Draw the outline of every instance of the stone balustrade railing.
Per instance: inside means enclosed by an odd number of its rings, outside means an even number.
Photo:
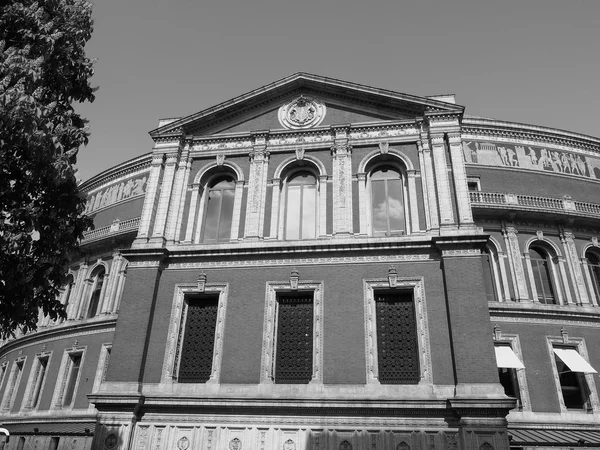
[[[136,229],[139,227],[140,217],[129,219],[121,221],[117,219],[114,220],[112,224],[107,226],[101,227],[91,231],[84,233],[84,238],[82,242],[84,244],[90,241],[100,239],[112,235],[120,233],[127,231],[131,231]]]
[[[545,211],[549,210],[574,214],[580,213],[585,216],[596,216],[600,219],[600,204],[573,201],[571,197],[565,196],[562,198],[554,198],[542,197],[518,194],[489,192],[471,191],[469,193],[471,203],[475,206],[487,206],[496,207],[496,205],[506,205],[507,208],[514,208],[537,209]]]

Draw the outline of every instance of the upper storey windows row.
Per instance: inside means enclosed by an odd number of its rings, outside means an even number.
[[[260,205],[261,199],[252,195],[252,182],[245,184],[240,171],[231,165],[212,168],[197,176],[198,182],[193,184],[189,194],[189,212],[187,224],[180,225],[180,240],[186,242],[210,244],[234,241],[250,235],[248,227],[249,215],[257,213],[258,234],[267,239],[294,240],[309,240],[332,235],[332,222],[340,221],[339,211],[348,215],[347,233],[371,236],[385,236],[404,235],[419,230],[417,196],[415,185],[410,186],[406,167],[401,158],[375,158],[365,165],[366,172],[360,176],[349,176],[343,193],[348,198],[341,198],[334,185],[338,180],[328,176],[323,167],[311,161],[292,161],[276,173],[271,181],[263,177],[264,205]],[[360,230],[352,230],[352,199],[353,187],[357,182],[360,210],[353,213],[360,216]],[[344,208],[339,208],[339,202],[344,202]]]
[[[600,249],[587,245],[578,256],[574,238],[570,232],[566,232],[561,235],[562,248],[543,236],[529,239],[526,243],[523,251],[518,253],[518,241],[512,227],[505,229],[506,252],[502,251],[502,246],[493,238],[482,256],[484,280],[487,298],[491,301],[516,300],[551,305],[600,305]]]

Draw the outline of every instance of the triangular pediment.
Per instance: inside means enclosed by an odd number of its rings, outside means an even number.
[[[323,118],[318,122],[318,126],[325,126],[352,123],[365,123],[392,120],[408,120],[423,116],[428,112],[462,113],[465,108],[461,106],[425,97],[414,96],[304,73],[297,73],[276,82],[207,109],[180,119],[174,120],[150,132],[152,138],[169,134],[202,135],[283,129],[287,127],[280,120],[280,108],[300,99],[307,99],[324,105]]]

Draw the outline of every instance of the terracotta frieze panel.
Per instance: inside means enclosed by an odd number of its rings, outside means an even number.
[[[600,179],[600,158],[582,154],[527,145],[463,140],[462,145],[463,157],[466,163],[503,167],[512,167],[538,171],[557,173],[596,179]]]

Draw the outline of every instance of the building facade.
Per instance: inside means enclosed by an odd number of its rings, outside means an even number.
[[[600,359],[600,139],[555,129],[467,116],[452,96],[420,97],[299,73],[188,117],[162,120],[150,134],[155,143],[152,152],[103,172],[82,184],[96,229],[87,233],[60,300],[67,305],[68,319],[57,323],[41,317],[38,331],[7,340],[0,348],[0,421],[12,434],[4,449],[354,450],[459,449],[487,450],[600,446],[600,405],[598,394]]]

